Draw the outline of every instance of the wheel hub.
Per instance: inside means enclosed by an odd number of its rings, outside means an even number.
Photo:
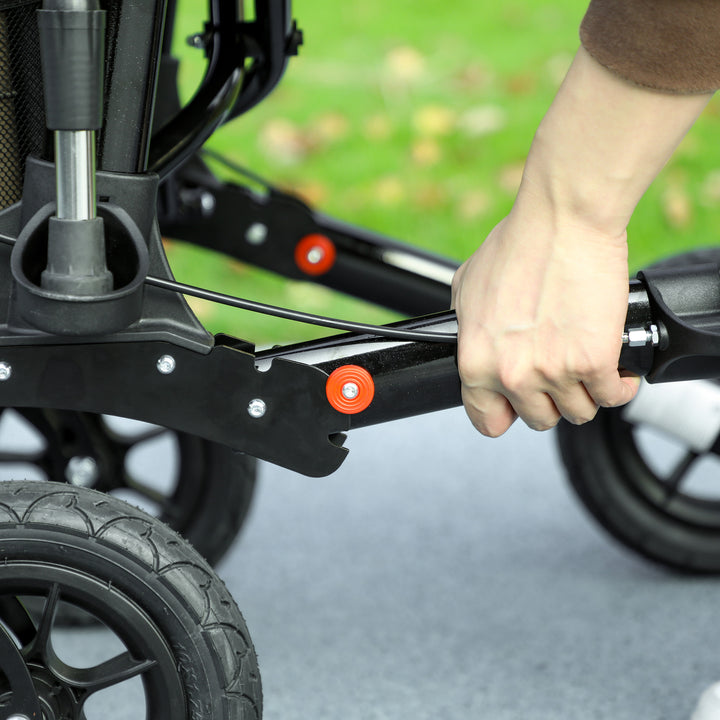
[[[73,456],[68,462],[65,471],[65,477],[70,484],[83,487],[93,487],[97,484],[100,474],[98,463],[92,456]]]
[[[29,664],[28,668],[42,709],[42,720],[74,720],[79,717],[81,706],[73,691],[59,680],[45,667]]]

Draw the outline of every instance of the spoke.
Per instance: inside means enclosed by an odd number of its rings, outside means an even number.
[[[0,463],[23,463],[38,464],[44,455],[44,451],[34,452],[10,452],[0,451]]]
[[[42,659],[44,662],[51,654],[51,632],[60,597],[59,585],[55,582],[52,586],[48,595],[40,618],[37,625],[35,637],[30,644],[23,649],[23,653],[27,660]]]
[[[94,693],[138,676],[157,666],[157,661],[152,659],[135,660],[129,652],[125,652],[96,666],[88,668],[73,668],[66,666],[61,670],[56,667],[54,671],[64,683],[77,690],[83,691],[85,698]]]
[[[21,601],[16,596],[4,596],[0,598],[0,618],[2,621],[18,639],[23,647],[29,645],[35,636],[36,630],[31,618]]]
[[[161,436],[169,432],[167,428],[155,426],[137,434],[129,435],[116,434],[112,432],[110,433],[115,441],[120,443],[125,447],[130,448]]]
[[[666,497],[665,498],[665,504],[667,504],[678,494],[681,485],[695,461],[700,457],[700,454],[690,450],[686,454],[677,464],[665,482]]]

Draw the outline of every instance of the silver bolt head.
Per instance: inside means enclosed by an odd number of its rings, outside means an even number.
[[[320,247],[315,246],[311,248],[308,252],[306,256],[308,262],[312,264],[317,264],[321,262],[325,256],[324,250]]]
[[[215,197],[210,191],[203,191],[200,196],[200,209],[203,217],[209,217],[214,213],[217,202]]]
[[[357,384],[353,382],[347,382],[342,386],[341,393],[346,399],[351,400],[357,397],[359,393],[359,388]]]
[[[266,241],[268,234],[268,229],[266,225],[257,221],[249,226],[245,234],[245,238],[248,243],[252,245],[261,245]]]
[[[94,485],[99,476],[99,469],[96,460],[89,456],[75,456],[69,460],[65,469],[65,476],[68,482],[73,485],[83,487],[89,487]]]
[[[21,714],[14,714],[6,718],[6,720],[30,720],[27,715]]]
[[[659,334],[659,330],[657,325],[651,324],[649,331],[650,339],[653,346],[658,346],[660,342]]]
[[[5,362],[0,362],[0,381],[4,381],[9,380],[12,374],[12,366]]]
[[[173,356],[169,355],[162,355],[157,361],[157,370],[162,374],[166,375],[171,374],[175,370],[176,366],[176,362]]]
[[[266,412],[266,403],[261,399],[257,398],[250,401],[247,410],[249,415],[254,418],[258,419],[264,416]]]
[[[187,38],[187,44],[192,47],[197,48],[201,48],[201,49],[205,47],[205,41],[202,35],[203,34],[198,34],[200,33],[191,35]]]
[[[643,328],[630,328],[627,333],[628,337],[628,343],[629,347],[637,347],[646,346],[648,339],[648,332]]]

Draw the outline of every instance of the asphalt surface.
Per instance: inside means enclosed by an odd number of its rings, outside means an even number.
[[[272,466],[263,466],[250,519],[219,570],[244,613],[259,656],[264,688],[266,720],[431,720],[443,719],[541,720],[686,720],[703,688],[720,677],[719,580],[684,577],[656,567],[620,548],[599,531],[569,491],[551,434],[539,434],[518,426],[496,441],[477,436],[459,409],[353,432],[347,441],[351,456],[335,475],[312,480]],[[108,642],[101,631],[59,632],[61,651],[89,662]],[[145,717],[129,693],[113,695],[87,715],[114,720]],[[167,463],[159,450],[141,458],[151,471]]]

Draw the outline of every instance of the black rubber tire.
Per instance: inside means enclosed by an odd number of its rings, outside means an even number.
[[[628,548],[646,558],[678,570],[697,573],[720,573],[720,502],[680,496],[674,499],[675,505],[664,505],[663,481],[646,461],[634,437],[634,427],[622,418],[621,409],[605,409],[600,411],[594,421],[577,427],[564,421],[557,426],[557,437],[561,456],[571,485],[584,506],[609,534]],[[708,512],[717,518],[717,523],[707,522]]]
[[[82,720],[87,680],[99,694],[133,676],[139,677],[140,699],[146,702],[146,719],[159,720],[257,720],[262,716],[262,695],[256,656],[244,620],[222,581],[190,545],[156,519],[118,499],[88,489],[43,482],[0,482],[0,620],[16,639],[43,703],[55,705],[51,716]],[[102,621],[124,645],[126,652],[115,655],[116,664],[70,667],[56,656],[51,631],[55,609],[68,602]],[[16,598],[41,595],[47,598],[41,621],[33,620]],[[7,703],[12,690],[2,678],[10,673],[0,671],[0,706]],[[0,670],[12,659],[0,657]]]
[[[172,438],[177,464],[177,472],[171,493],[161,499],[163,503],[157,514],[160,519],[191,542],[210,564],[215,565],[224,555],[241,530],[249,511],[256,483],[257,463],[255,458],[198,437],[159,427],[157,431]],[[92,457],[97,462],[98,476],[88,487],[112,494],[128,491],[130,479],[125,456],[138,445],[131,434],[119,432],[108,418],[94,414],[46,409],[14,410],[41,435],[46,444],[45,450],[36,456],[29,452],[25,462],[35,465],[42,473],[43,479],[66,482],[66,466],[70,458],[80,456]],[[137,483],[132,498],[122,495],[123,499],[143,507],[143,483]],[[17,462],[17,453],[0,454],[0,464],[6,456]],[[150,441],[155,439],[150,430]]]
[[[667,481],[657,473],[645,456],[636,436],[637,427],[623,419],[622,408],[600,410],[592,422],[579,427],[563,421],[557,427],[557,437],[560,453],[570,484],[585,507],[610,535],[632,551],[648,559],[677,570],[703,574],[720,573],[720,501],[679,492],[668,501]],[[663,261],[654,266],[684,266],[707,262],[720,262],[720,248],[686,253]]]
[[[197,473],[202,491],[194,497],[193,511],[187,515],[183,524],[177,527],[174,519],[161,513],[159,518],[186,538],[211,565],[216,565],[224,555],[240,533],[249,513],[257,481],[257,461],[254,457],[234,451],[226,446],[185,434],[177,433],[180,450],[180,467],[178,488],[188,483],[187,474]]]

